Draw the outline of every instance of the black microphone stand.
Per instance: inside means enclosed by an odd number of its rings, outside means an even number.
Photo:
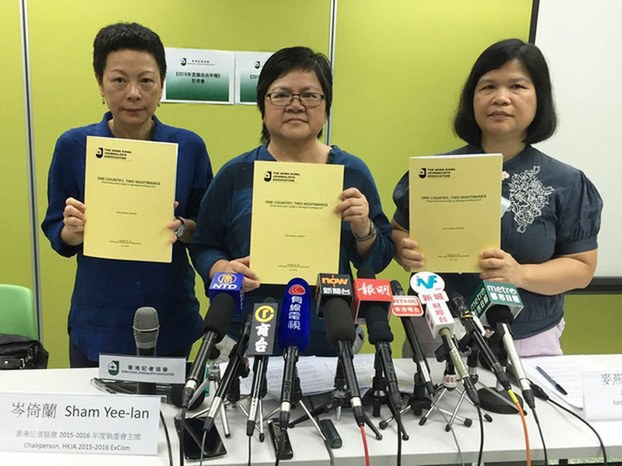
[[[374,365],[375,373],[372,382],[372,387],[362,396],[362,402],[364,406],[372,405],[372,415],[375,417],[380,417],[381,404],[388,404],[387,388],[387,384],[383,374],[382,369],[377,352],[374,359]]]
[[[320,414],[325,413],[335,408],[336,410],[336,418],[339,422],[341,418],[341,409],[350,407],[349,393],[340,360],[338,360],[336,372],[334,380],[334,388],[329,394],[329,399],[325,402],[318,406],[313,408],[310,412],[299,417],[288,424],[292,427]]]
[[[500,414],[518,414],[518,410],[508,394],[501,385],[497,382],[495,387],[484,386],[477,391],[480,398],[480,405],[482,409]],[[497,331],[488,338],[489,346],[506,373],[509,374],[507,370],[508,362],[508,358],[501,337]],[[515,395],[521,407],[524,407],[522,397],[515,391]],[[486,367],[486,361],[480,358],[480,362]]]
[[[458,347],[461,352],[467,355],[467,364],[469,376],[472,380],[474,384],[479,384],[484,387],[478,391],[478,396],[480,396],[482,390],[488,390],[490,389],[479,380],[478,369],[478,363],[480,355],[480,349],[477,344],[476,345],[468,333],[458,342]],[[492,422],[493,418],[488,413],[484,413],[483,418],[488,422]],[[471,400],[467,398],[467,400]]]
[[[292,427],[309,419],[313,419],[320,414],[326,413],[334,408],[336,411],[336,418],[338,422],[341,418],[341,412],[342,408],[351,408],[351,399],[350,390],[348,389],[343,367],[341,360],[338,359],[334,382],[334,389],[329,395],[329,399],[322,404],[312,409],[310,412],[305,409],[306,413],[288,424]],[[364,411],[363,418],[365,423],[374,433],[377,440],[381,440],[383,436]]]
[[[341,417],[341,408],[351,408],[350,398],[351,398],[343,372],[342,366],[340,361],[338,361],[333,391],[329,395],[329,399],[325,402],[290,423],[290,426],[293,426],[311,418],[312,419],[320,414],[325,413],[335,408],[338,422]],[[382,435],[371,421],[367,415],[363,411],[363,418],[365,423],[374,433],[378,440],[382,439]]]
[[[417,416],[421,416],[424,410],[428,410],[431,408],[432,402],[430,398],[426,394],[426,386],[424,381],[419,372],[415,370],[414,377],[414,385],[412,394],[408,396],[406,405],[400,412],[400,416],[411,410]],[[382,430],[386,428],[390,422],[394,420],[395,416],[393,415],[379,422],[379,426]]]
[[[362,398],[363,407],[372,403],[372,415],[375,417],[380,417],[380,411],[382,403],[386,403],[392,415],[388,420],[382,421],[379,425],[381,429],[387,428],[389,420],[396,420],[398,428],[403,440],[408,440],[409,436],[406,431],[400,416],[401,412],[396,409],[387,394],[387,384],[382,367],[382,362],[377,352],[374,359],[374,364],[375,374],[372,380],[372,386]]]
[[[462,417],[457,414],[462,402],[465,398],[470,401],[466,396],[466,392],[457,388],[457,376],[454,364],[449,356],[449,346],[444,339],[443,343],[435,352],[436,357],[439,362],[445,361],[446,365],[442,382],[436,389],[436,396],[430,408],[420,420],[418,425],[424,425],[429,417],[435,409],[442,413],[450,416],[450,420],[446,423],[445,430],[449,433],[455,420],[462,422],[467,427],[472,426],[472,419],[466,417]],[[453,411],[449,411],[444,409],[439,406],[440,401],[446,393],[456,390],[460,394],[460,398]]]
[[[310,419],[325,444],[327,444],[327,439],[316,420],[315,417],[305,404],[303,400],[301,386],[297,368],[294,368],[294,375],[291,398],[292,409],[293,407],[295,409],[298,404],[302,407],[306,414],[284,426],[279,425],[282,432],[286,431],[290,426],[292,428],[303,420]],[[267,417],[270,418],[280,411],[280,406],[272,411]]]

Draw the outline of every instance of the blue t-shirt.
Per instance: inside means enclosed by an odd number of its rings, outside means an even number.
[[[248,256],[250,252],[250,241],[254,161],[276,161],[268,151],[265,144],[233,159],[223,166],[214,179],[202,201],[196,233],[190,246],[190,253],[194,266],[205,282],[208,289],[210,283],[209,272],[215,262],[222,259],[231,260]],[[362,160],[333,145],[327,163],[344,165],[344,188],[357,187],[365,196],[369,204],[369,216],[377,228],[376,240],[365,259],[360,258],[356,250],[356,241],[347,222],[341,222],[341,229],[339,264],[339,273],[351,275],[350,262],[358,269],[363,266],[369,267],[377,273],[384,269],[392,259],[395,249],[391,237],[391,226],[383,212],[378,192],[370,172]],[[264,285],[245,295],[243,315],[235,315],[229,334],[237,340],[244,319],[252,310],[255,303],[262,302],[268,297],[276,299],[280,303],[284,293],[284,286]],[[337,349],[329,344],[325,336],[324,323],[312,313],[312,332],[311,341],[304,354],[317,355],[337,355]],[[281,352],[277,346],[276,353]]]
[[[137,354],[132,327],[135,312],[139,307],[152,306],[158,311],[160,330],[156,350],[158,355],[166,355],[188,347],[202,334],[202,322],[199,312],[199,304],[194,292],[194,272],[188,260],[185,244],[178,241],[173,244],[172,263],[160,263],[103,259],[84,256],[82,246],[69,246],[62,241],[60,234],[63,227],[63,212],[68,196],[84,202],[86,136],[114,137],[107,124],[112,115],[108,111],[101,122],[67,131],[57,141],[48,177],[48,208],[42,227],[54,250],[65,257],[77,256],[77,270],[69,315],[68,328],[71,342],[92,361],[97,361],[99,353]],[[153,141],[178,143],[178,152],[175,199],[180,203],[174,215],[196,220],[201,200],[213,176],[210,161],[203,140],[194,132],[165,125],[154,116]]]
[[[555,257],[589,251],[597,248],[597,236],[600,226],[602,200],[597,190],[583,172],[550,157],[528,144],[523,151],[503,164],[503,169],[508,175],[502,182],[502,195],[510,201],[510,207],[501,220],[501,248],[513,256],[516,261],[522,264],[536,264],[543,263]],[[525,307],[513,323],[512,329],[515,339],[527,338],[554,327],[563,318],[563,293],[549,296],[518,289]],[[409,229],[409,199],[408,172],[397,183],[393,196],[396,208],[393,220],[405,229]],[[442,274],[448,290],[459,293],[469,299],[481,281],[477,274]],[[467,145],[448,154],[468,154],[485,153],[480,146]]]

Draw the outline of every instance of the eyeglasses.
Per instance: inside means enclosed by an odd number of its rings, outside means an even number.
[[[325,96],[322,94],[314,92],[305,92],[296,94],[288,92],[279,91],[266,94],[273,106],[287,106],[292,102],[294,97],[298,97],[300,103],[306,107],[316,107],[320,105]]]

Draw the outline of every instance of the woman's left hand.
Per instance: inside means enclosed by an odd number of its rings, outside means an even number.
[[[369,208],[369,204],[365,196],[356,188],[348,188],[341,193],[339,197],[341,201],[334,211],[341,215],[342,219],[350,224],[352,232],[359,237],[363,237],[367,235],[370,229]]]
[[[479,267],[483,270],[480,274],[480,279],[508,283],[520,288],[523,280],[523,270],[522,265],[515,260],[512,255],[500,249],[490,249],[482,252]]]
[[[172,221],[167,224],[167,228],[172,231],[172,235],[170,239],[171,244],[173,244],[179,239],[175,233],[180,226],[181,226],[182,222],[179,218],[174,218]],[[174,208],[175,210],[179,206],[179,202],[178,201],[174,201]]]

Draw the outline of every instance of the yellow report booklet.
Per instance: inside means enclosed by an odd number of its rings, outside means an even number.
[[[471,155],[446,155],[411,157],[409,161],[410,223],[410,237],[418,243],[418,248],[424,255],[424,269],[433,272],[479,272],[478,262],[480,253],[486,249],[500,247],[501,190],[502,174],[502,154],[473,154]]]
[[[341,165],[256,161],[254,165],[253,194],[250,253],[250,265],[263,284],[285,284],[293,278],[302,278],[311,284],[315,284],[318,273],[338,273],[341,218],[334,211],[339,202],[339,195],[343,190],[344,167]]]
[[[172,262],[171,231],[165,226],[173,219],[177,160],[177,144],[137,140],[88,136],[86,150],[85,192],[86,220],[84,236],[84,255],[112,259],[160,262]]]

